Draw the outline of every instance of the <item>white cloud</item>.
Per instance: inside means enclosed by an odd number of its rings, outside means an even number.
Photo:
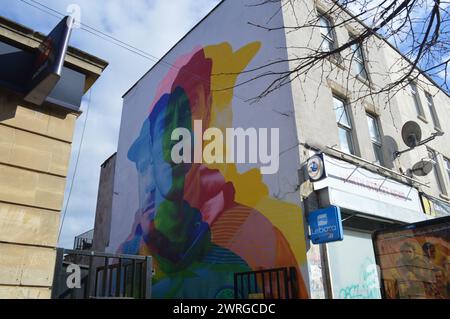
[[[92,96],[85,134],[75,179],[59,246],[72,248],[74,236],[93,228],[100,170],[100,164],[116,151],[122,107],[122,96],[154,63],[82,30],[75,30],[71,40],[72,45],[108,61],[110,65],[92,89]],[[64,13],[69,4],[78,4],[81,8],[81,18],[82,22],[124,41],[159,58],[220,1],[218,0],[132,0],[109,1],[97,0],[39,0],[42,4]],[[2,0],[0,14],[45,34],[49,32],[59,20],[17,0]],[[74,169],[75,159],[79,149],[80,140],[86,112],[78,120],[73,142],[72,155],[66,189],[65,204]],[[88,93],[83,102],[82,109],[86,111]]]

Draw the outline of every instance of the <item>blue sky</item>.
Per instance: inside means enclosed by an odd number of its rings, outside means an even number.
[[[89,114],[87,122],[77,170],[59,244],[60,247],[72,248],[74,236],[93,228],[100,170],[100,165],[117,150],[117,145],[122,107],[122,96],[155,62],[143,58],[80,29],[75,29],[71,39],[71,45],[108,61],[109,65],[103,75],[93,87]],[[160,58],[170,48],[217,4],[219,0],[99,0],[39,0],[39,2],[65,14],[70,4],[77,4],[81,9],[81,22],[100,30],[155,56]],[[46,34],[58,23],[59,19],[30,6],[19,0],[1,0],[0,15],[15,21],[42,33]],[[87,111],[78,119],[75,133],[64,202],[66,205],[68,189],[72,181],[75,159],[79,150],[81,135]],[[82,110],[86,111],[88,93],[83,101]]]

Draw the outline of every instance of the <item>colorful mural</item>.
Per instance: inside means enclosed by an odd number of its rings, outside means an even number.
[[[238,77],[262,48],[260,42],[252,42],[234,51],[231,45],[227,43],[196,48],[190,53],[180,57],[164,78],[160,82],[147,117],[143,121],[140,133],[128,150],[127,159],[134,163],[138,174],[139,207],[129,236],[121,245],[117,252],[129,254],[153,255],[155,261],[156,273],[153,280],[153,298],[233,298],[233,274],[237,272],[285,267],[296,267],[298,276],[299,298],[307,298],[307,291],[299,268],[306,263],[306,255],[301,210],[298,205],[272,198],[259,169],[252,169],[240,174],[235,164],[225,163],[206,164],[192,163],[175,164],[171,159],[171,151],[176,142],[171,140],[172,130],[182,127],[192,131],[194,120],[202,120],[203,130],[212,126],[223,131],[233,125],[233,89]]]

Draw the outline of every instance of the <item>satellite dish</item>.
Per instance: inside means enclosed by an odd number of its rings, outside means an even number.
[[[415,164],[411,170],[412,173],[417,176],[425,176],[429,174],[433,168],[433,163],[431,159],[424,159]]]
[[[405,123],[402,129],[402,138],[404,142],[409,148],[413,148],[417,146],[421,140],[422,136],[422,133],[420,127],[416,122],[412,121],[407,121],[409,122]]]

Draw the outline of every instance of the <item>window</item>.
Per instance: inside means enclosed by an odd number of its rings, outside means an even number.
[[[411,94],[412,94],[416,109],[418,116],[425,117],[424,114],[422,106],[420,100],[419,93],[417,87],[417,85],[413,82],[411,82],[410,85]]]
[[[345,241],[334,242],[327,244],[327,249],[330,275],[330,281],[333,299],[350,299],[354,298],[361,299],[382,299],[381,292],[378,283],[380,283],[379,272],[377,272],[377,268],[371,234],[348,229],[344,229]]]
[[[336,44],[335,35],[332,24],[329,18],[323,15],[319,15],[319,22],[320,30],[322,38],[322,42],[321,46],[323,51],[328,52],[333,50],[336,48]]]
[[[450,182],[450,160],[448,158],[444,158],[445,167],[446,173],[447,171],[447,175],[448,177]]]
[[[426,92],[425,93],[426,97],[428,106],[429,108],[433,123],[435,128],[440,129],[440,124],[436,111],[434,104],[433,98],[430,93]]]
[[[370,114],[366,113],[367,120],[368,122],[369,132],[373,147],[375,155],[376,161],[379,165],[384,165],[382,149],[382,143],[381,136],[379,128],[378,119],[374,116]]]
[[[334,110],[336,115],[336,119],[338,126],[340,144],[341,150],[350,154],[355,154],[352,138],[352,129],[351,120],[348,113],[347,108],[344,101],[337,97],[333,96],[333,102]]]
[[[439,164],[438,165],[437,155],[435,151],[430,148],[427,148],[429,158],[430,158],[433,165],[433,169],[437,185],[440,192],[440,193],[444,193],[444,187],[443,187],[440,175]]]
[[[361,43],[356,43],[358,44],[353,44],[351,48],[352,48],[353,53],[352,64],[355,72],[357,76],[361,77],[362,79],[367,80],[368,79],[368,75],[366,69],[364,59],[364,54],[362,48]]]

